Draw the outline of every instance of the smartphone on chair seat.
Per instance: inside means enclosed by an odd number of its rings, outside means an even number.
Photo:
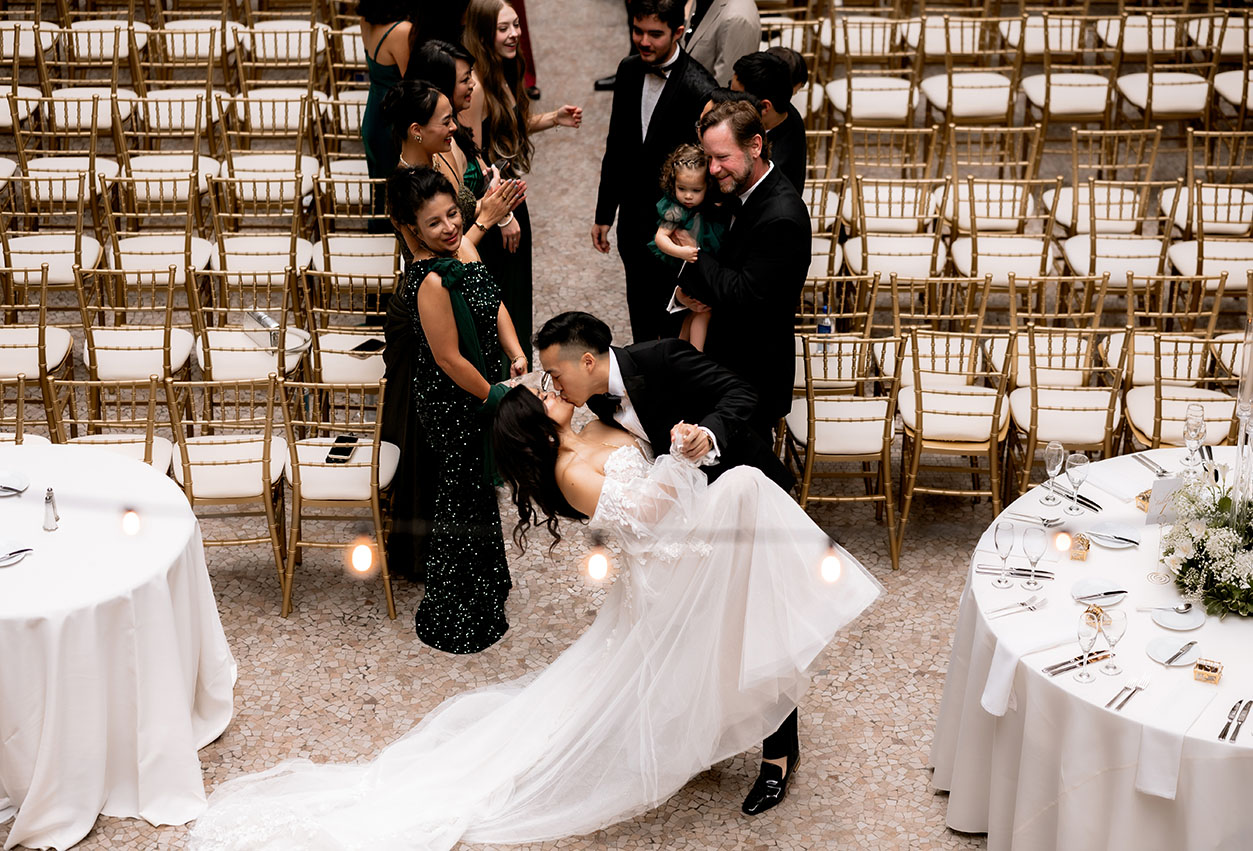
[[[359,439],[357,434],[341,434],[336,437],[325,458],[325,463],[331,464],[338,463],[347,463]]]

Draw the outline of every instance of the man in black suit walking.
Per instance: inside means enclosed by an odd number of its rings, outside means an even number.
[[[567,312],[548,320],[535,338],[540,360],[555,389],[572,405],[586,405],[605,423],[619,427],[648,442],[655,454],[668,453],[675,437],[682,438],[681,454],[702,465],[710,480],[738,465],[755,466],[787,491],[795,479],[772,452],[772,448],[750,426],[758,399],[750,385],[680,339],[666,339],[619,347],[610,346],[612,335],[606,323],[584,312]],[[800,754],[796,710],[764,741],[762,769],[742,808],[746,814],[758,814],[782,801]]]
[[[616,214],[618,250],[626,273],[627,300],[634,340],[658,339],[669,324],[665,308],[672,274],[647,246],[656,232],[661,168],[669,154],[682,143],[696,141],[695,124],[711,90],[716,86],[709,73],[682,50],[680,42],[684,29],[684,0],[631,0],[632,38],[640,53],[623,59],[617,70],[608,137],[602,165],[595,218],[591,231],[593,247],[605,254],[609,251],[608,233]]]
[[[700,121],[701,142],[710,159],[709,171],[723,193],[732,198],[732,223],[717,255],[702,251],[694,264],[688,263],[680,273],[673,306],[714,310],[704,351],[714,360],[746,380],[756,390],[759,402],[750,427],[769,443],[773,427],[791,408],[794,373],[794,316],[810,262],[811,248],[809,214],[799,194],[770,160],[764,129],[759,112],[750,103],[733,101],[715,105]]]

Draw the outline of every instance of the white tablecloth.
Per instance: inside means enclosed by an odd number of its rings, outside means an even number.
[[[20,470],[31,479],[25,495],[0,498],[0,538],[36,549],[20,564],[0,570],[0,820],[15,816],[5,846],[68,848],[89,833],[98,815],[143,818],[153,824],[183,824],[201,814],[206,801],[197,750],[217,738],[231,721],[235,663],[224,636],[206,568],[198,523],[178,487],[146,465],[97,448],[62,446],[0,447],[0,470]],[[53,486],[61,518],[57,532],[43,532],[44,493]],[[133,507],[142,519],[138,535],[122,533],[122,512]]]
[[[935,787],[949,791],[947,825],[959,831],[988,833],[988,849],[1229,849],[1253,848],[1253,716],[1235,744],[1216,741],[1231,706],[1239,699],[1253,699],[1253,619],[1209,617],[1201,628],[1183,633],[1163,629],[1135,606],[1179,603],[1174,586],[1149,583],[1159,549],[1159,528],[1148,526],[1138,549],[1113,550],[1094,545],[1086,562],[1062,561],[1040,567],[1057,571],[1057,580],[1045,583],[1046,609],[989,620],[983,612],[1029,597],[1016,579],[1014,589],[993,589],[990,576],[973,574],[973,564],[998,564],[988,531],[980,542],[965,589],[931,755]],[[1049,678],[1040,668],[1079,654],[1074,632],[1082,607],[1070,598],[1070,586],[1083,577],[1108,577],[1131,594],[1116,607],[1128,613],[1128,629],[1115,651],[1125,673],[1112,678],[1093,668],[1095,682],[1081,685],[1068,673]],[[1191,667],[1165,669],[1144,654],[1146,643],[1162,635],[1182,643],[1195,638],[1202,656],[1225,663],[1223,679],[1217,686],[1194,682]],[[1144,524],[1144,514],[1131,504],[1090,485],[1080,490],[1104,506],[1101,514],[1070,518],[1055,507],[1042,512],[1065,517],[1069,531],[1082,531],[1099,519]],[[1031,650],[1070,633],[1070,644],[1024,654],[1003,678],[1010,690],[999,694],[994,657]],[[1118,713],[1103,706],[1119,689],[1145,674],[1152,676],[1150,686]],[[1129,459],[1113,459],[1121,473],[1149,487],[1153,476]],[[1171,470],[1183,456],[1180,450],[1158,450],[1148,455]],[[1033,490],[1009,508],[1040,512],[1040,494]],[[1016,553],[1020,554],[1022,522],[1017,523]],[[1219,462],[1234,451],[1214,450]]]

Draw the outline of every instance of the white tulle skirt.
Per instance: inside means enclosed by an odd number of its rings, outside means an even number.
[[[367,764],[322,766],[302,759],[225,783],[214,793],[191,835],[197,849],[447,849],[458,841],[505,843],[545,840],[592,832],[655,807],[712,764],[754,747],[793,711],[808,683],[807,669],[841,627],[860,615],[882,588],[846,551],[832,545],[793,500],[756,470],[738,467],[703,492],[682,547],[644,558],[637,548],[617,560],[617,578],[592,626],[550,666],[536,675],[454,696]],[[822,560],[833,553],[839,561],[838,577],[822,577]]]

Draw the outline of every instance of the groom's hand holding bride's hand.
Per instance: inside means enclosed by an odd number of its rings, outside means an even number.
[[[681,456],[691,461],[698,461],[706,456],[712,448],[712,443],[707,433],[697,425],[680,422],[673,427],[671,431],[672,446],[677,444]]]

